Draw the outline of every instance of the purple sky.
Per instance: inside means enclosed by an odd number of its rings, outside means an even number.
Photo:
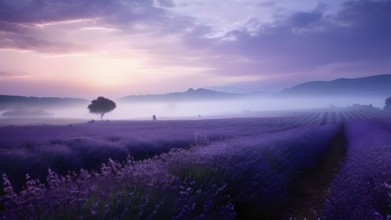
[[[204,87],[240,91],[277,91],[309,80],[329,80],[342,77],[357,77],[391,73],[391,0],[359,0],[353,1],[335,0],[321,1],[305,0],[301,1],[281,0],[272,1],[252,0],[68,0],[0,0],[0,94],[44,96],[63,96],[94,97],[100,95],[118,97],[132,94],[161,93]]]

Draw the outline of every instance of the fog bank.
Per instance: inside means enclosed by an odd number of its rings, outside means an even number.
[[[124,102],[116,101],[117,108],[110,112],[104,115],[104,119],[122,120],[131,119],[151,119],[152,115],[156,115],[158,119],[190,118],[215,117],[224,116],[249,112],[302,110],[315,109],[333,107],[347,107],[356,104],[372,105],[381,109],[384,105],[384,97],[292,97],[285,97],[271,96],[269,97],[248,97],[239,99],[216,101],[192,101],[170,102]],[[48,112],[53,113],[55,118],[78,118],[90,120],[95,119],[99,119],[99,115],[95,114],[89,113],[87,106],[80,105],[69,107],[51,108]]]

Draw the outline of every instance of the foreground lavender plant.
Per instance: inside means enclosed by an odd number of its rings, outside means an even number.
[[[330,188],[328,196],[323,209],[320,214],[321,218],[328,219],[391,219],[391,200],[389,183],[391,182],[391,132],[382,123],[373,121],[353,121],[347,124],[346,129],[348,144],[347,155],[340,172],[336,177]]]
[[[293,177],[304,170],[313,168],[327,149],[328,145],[338,130],[338,126],[330,125],[322,127],[312,126],[299,128],[279,133],[241,138],[228,141],[213,143],[206,147],[196,149],[192,149],[194,152],[189,151],[185,157],[183,152],[171,167],[185,180],[196,180],[202,185],[210,182],[227,184],[226,192],[232,199],[236,212],[240,218],[250,218],[255,219],[268,217],[273,218],[279,217],[280,211],[284,209],[289,201],[289,197],[287,189],[292,182]]]
[[[123,163],[110,160],[102,165],[99,172],[80,170],[80,172],[61,176],[49,169],[46,186],[37,181],[29,179],[24,189],[17,195],[13,190],[11,184],[6,175],[4,175],[5,189],[3,219],[27,219],[31,218],[44,219],[97,219],[209,219],[220,218],[227,219],[242,218],[277,217],[289,198],[287,191],[293,177],[303,170],[313,168],[338,130],[338,126],[330,125],[326,126],[307,126],[266,135],[258,135],[214,142],[207,145],[201,145],[185,150],[173,150],[166,154],[141,161],[135,161],[129,158]],[[277,207],[270,212],[270,207]]]
[[[260,118],[256,119],[233,119],[189,121],[139,121],[96,122],[91,124],[78,124],[71,126],[51,126],[47,125],[27,126],[14,126],[0,127],[0,174],[6,172],[9,178],[13,183],[16,191],[20,191],[25,181],[24,177],[27,172],[34,178],[38,178],[43,181],[48,174],[48,167],[62,175],[66,175],[69,170],[76,171],[80,169],[98,169],[100,164],[111,158],[120,161],[125,161],[127,155],[131,155],[135,160],[142,160],[162,153],[166,153],[173,148],[188,148],[194,144],[207,145],[210,141],[223,140],[242,136],[246,136],[286,129],[295,126],[288,124],[284,124],[280,121],[272,122],[267,118]]]

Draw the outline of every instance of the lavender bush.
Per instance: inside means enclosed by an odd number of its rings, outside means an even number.
[[[330,188],[328,196],[323,209],[320,214],[321,218],[328,219],[391,219],[391,197],[390,192],[391,172],[391,132],[382,123],[373,121],[352,121],[346,124],[346,129],[348,144],[347,155],[340,172],[336,177]]]
[[[184,121],[133,121],[100,122],[62,126],[50,126],[46,125],[34,126],[12,126],[0,127],[0,174],[6,172],[9,178],[13,183],[16,191],[20,190],[25,180],[24,175],[28,173],[34,178],[46,179],[48,167],[60,174],[65,175],[70,170],[76,171],[82,168],[87,170],[96,169],[109,158],[120,161],[125,161],[128,154],[136,160],[146,159],[167,152],[173,148],[187,148],[194,144],[200,144],[207,145],[209,141],[222,140],[242,136],[253,135],[266,132],[272,132],[289,128],[294,126],[277,122],[271,122],[266,117],[257,119],[236,119],[214,120]]]
[[[279,212],[289,200],[287,189],[291,183],[292,178],[303,170],[314,167],[338,129],[334,124],[326,126],[307,126],[266,135],[264,134],[213,142],[208,145],[198,145],[187,150],[183,149],[172,150],[168,153],[141,161],[135,161],[129,158],[123,163],[110,160],[102,166],[99,172],[81,170],[77,173],[72,173],[62,176],[50,170],[46,185],[28,177],[26,187],[19,193],[15,193],[7,175],[3,175],[5,189],[3,218],[14,219],[36,218],[41,219],[97,219],[207,219],[222,218],[227,219],[269,217],[279,216]]]
[[[284,132],[267,135],[256,136],[236,139],[229,142],[216,143],[204,148],[199,149],[193,156],[199,155],[200,159],[186,160],[180,164],[190,163],[187,161],[197,161],[197,164],[191,164],[189,168],[185,169],[184,177],[195,176],[199,176],[201,165],[202,175],[214,179],[224,179],[228,186],[227,189],[233,199],[235,206],[235,210],[240,218],[249,218],[254,219],[265,218],[274,218],[279,217],[280,211],[287,207],[289,200],[288,189],[296,175],[304,170],[314,168],[319,160],[326,150],[328,145],[337,132],[337,126],[330,125],[325,127],[307,126]],[[205,171],[206,167],[213,169],[220,167],[220,173],[213,172],[209,174]],[[187,167],[187,166],[181,164],[180,168]],[[203,165],[204,163],[211,164],[207,166]]]

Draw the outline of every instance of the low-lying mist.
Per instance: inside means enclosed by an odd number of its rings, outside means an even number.
[[[327,97],[317,97],[305,96],[285,97],[279,96],[259,97],[248,97],[226,100],[192,101],[170,102],[157,101],[153,102],[126,102],[116,101],[117,108],[110,112],[105,114],[103,119],[124,120],[129,119],[133,119],[147,120],[152,119],[152,115],[156,115],[158,119],[176,119],[185,118],[189,119],[194,118],[194,119],[208,117],[221,117],[244,116],[248,113],[253,112],[258,112],[261,116],[263,112],[268,112],[279,111],[291,111],[313,109],[319,109],[333,107],[341,108],[351,106],[354,104],[371,105],[375,107],[382,108],[384,104],[385,97],[337,97],[333,96]],[[76,105],[67,107],[63,106],[57,108],[51,108],[46,111],[53,114],[52,118],[77,118],[90,120],[95,119],[99,119],[99,115],[88,112],[87,105]],[[0,113],[3,114],[5,110]]]

